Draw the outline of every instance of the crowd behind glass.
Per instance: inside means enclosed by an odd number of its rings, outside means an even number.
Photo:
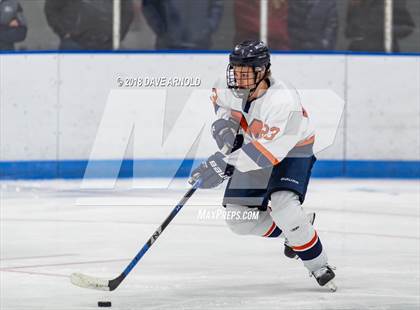
[[[260,0],[121,0],[120,31],[121,49],[194,50],[212,50],[216,49],[229,50],[233,44],[245,39],[256,39],[260,37]],[[326,51],[343,50],[373,52],[384,52],[384,24],[385,0],[268,0],[267,37],[268,45],[272,50],[289,51]],[[113,0],[0,0],[0,50],[37,50],[48,49],[71,50],[113,50]],[[420,33],[417,28],[420,18],[420,4],[411,0],[394,0],[392,10],[393,15],[392,28],[393,43],[392,48],[394,52],[404,51],[399,41],[408,40],[412,42],[410,51],[420,52]],[[338,39],[345,43],[338,46]]]

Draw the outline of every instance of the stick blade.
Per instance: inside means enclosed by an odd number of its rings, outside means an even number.
[[[96,290],[109,291],[110,289],[109,284],[109,280],[93,277],[79,273],[75,273],[71,274],[70,279],[71,283],[77,286],[84,288],[94,289]]]

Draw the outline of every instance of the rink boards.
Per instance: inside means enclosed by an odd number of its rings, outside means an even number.
[[[100,174],[109,167],[122,166],[119,177],[131,177],[133,163],[141,166],[139,177],[169,176],[167,171],[182,164],[179,176],[186,176],[192,161],[181,161],[189,157],[183,147],[177,147],[176,141],[188,141],[183,133],[172,130],[193,92],[209,93],[216,79],[225,73],[227,53],[125,53],[61,54],[48,53],[44,54],[9,54],[0,56],[1,148],[0,156],[1,179],[26,178],[82,178],[88,161],[98,163],[98,174],[91,177],[107,177]],[[420,56],[343,55],[274,54],[272,62],[274,76],[287,79],[299,89],[328,90],[337,94],[345,103],[344,111],[332,146],[316,155],[320,158],[313,174],[320,177],[385,177],[416,178],[420,177],[419,159],[420,155],[419,128],[420,98]],[[116,91],[142,91],[154,88],[136,85],[137,78],[158,78],[200,78],[200,84],[189,87],[167,87],[163,122],[152,117],[142,130],[142,143],[151,147],[149,152],[137,152],[130,142],[130,131],[126,136],[126,147],[122,154],[115,151],[112,142],[121,137],[113,134],[119,130],[110,131],[108,137],[109,144],[98,153],[93,150],[110,95]],[[201,114],[192,116],[195,122],[211,123],[213,117],[206,109],[211,109],[207,94],[205,99],[197,101],[197,105],[202,105]],[[215,149],[209,133],[203,133],[201,142],[204,146],[197,149],[193,156],[203,158]],[[144,113],[153,115],[154,98],[145,92],[137,102]],[[154,146],[160,143],[156,136],[171,137],[173,146],[159,151],[152,151]],[[126,87],[120,87],[119,78],[132,83]],[[189,125],[181,123],[185,133]]]

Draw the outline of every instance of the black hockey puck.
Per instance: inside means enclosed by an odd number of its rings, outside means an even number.
[[[98,307],[111,307],[112,305],[110,301],[98,301]]]

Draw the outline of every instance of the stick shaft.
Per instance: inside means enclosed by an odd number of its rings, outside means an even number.
[[[196,182],[192,188],[190,188],[180,201],[171,212],[168,216],[147,241],[141,249],[123,271],[120,276],[113,280],[109,281],[110,290],[114,290],[132,270],[161,234],[168,225],[175,217],[189,199],[192,196],[199,186],[199,182]]]

